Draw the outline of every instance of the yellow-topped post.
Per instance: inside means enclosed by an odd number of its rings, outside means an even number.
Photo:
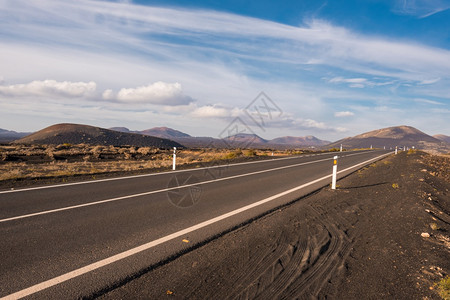
[[[333,160],[333,164],[332,181],[332,188],[333,190],[336,189],[337,170],[337,164],[338,156],[334,156]]]

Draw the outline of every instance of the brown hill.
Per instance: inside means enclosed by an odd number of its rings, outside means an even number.
[[[321,140],[313,136],[298,137],[288,136],[284,136],[286,137],[281,137],[273,139],[268,142],[271,144],[282,145],[303,146],[313,146],[317,147],[327,145],[331,142],[327,141]]]
[[[433,135],[433,137],[449,144],[450,144],[450,136],[445,135],[441,134],[436,134],[438,135]]]
[[[82,143],[94,145],[108,145],[121,146],[128,145],[142,147],[156,147],[161,148],[182,147],[182,145],[176,142],[166,139],[139,134],[132,133],[120,132],[92,126],[75,124],[69,124],[65,123],[50,126],[16,141],[13,143],[34,144],[64,144],[62,143],[78,144]]]
[[[171,139],[182,138],[186,138],[191,137],[190,135],[174,129],[166,127],[155,127],[153,128],[141,131],[139,132],[142,134],[159,137],[162,138]]]
[[[342,144],[344,148],[367,148],[371,146],[375,148],[380,148],[387,147],[391,148],[396,146],[401,147],[405,146],[408,147],[415,147],[421,149],[425,149],[439,147],[442,143],[440,140],[428,135],[417,129],[409,126],[399,126],[395,127],[391,127],[372,131],[352,137],[345,138],[328,145],[328,147],[335,147],[337,148]]]

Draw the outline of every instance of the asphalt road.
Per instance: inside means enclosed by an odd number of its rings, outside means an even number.
[[[339,178],[385,155],[390,151],[369,151],[317,154],[255,162],[101,180],[80,183],[32,188],[10,191],[0,191],[0,297],[15,299],[24,296],[37,299],[54,299],[88,297],[98,294],[132,278],[161,262],[264,213],[294,200],[330,183],[334,155],[339,154],[338,166]]]

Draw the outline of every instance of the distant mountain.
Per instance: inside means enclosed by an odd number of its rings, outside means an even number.
[[[0,142],[5,143],[13,141],[21,138],[30,134],[32,133],[24,132],[19,132],[2,129],[0,129]]]
[[[293,137],[289,136],[277,138],[272,140],[267,140],[255,134],[249,134],[241,133],[227,137],[222,139],[209,137],[194,137],[180,131],[166,127],[155,127],[150,129],[139,131],[131,131],[125,127],[112,127],[111,130],[130,133],[136,133],[163,138],[170,139],[188,147],[236,148],[243,148],[247,147],[260,148],[283,148],[281,149],[300,147],[320,147],[328,144],[331,142],[321,140],[313,136],[297,137]]]
[[[176,130],[166,127],[155,127],[153,128],[141,131],[139,133],[147,135],[152,136],[169,139],[180,138],[187,138],[191,137],[191,136],[187,134],[180,131]]]
[[[263,145],[267,144],[268,141],[262,138],[255,134],[239,133],[225,138],[224,137],[223,141],[231,146],[234,145],[237,147],[241,146],[244,147],[251,145]]]
[[[433,135],[433,137],[439,140],[447,143],[450,144],[450,136],[445,135],[441,134],[436,134],[438,135]]]
[[[423,149],[433,147],[437,147],[443,143],[440,140],[428,135],[413,127],[407,126],[398,126],[396,127],[391,127],[372,131],[355,136],[342,139],[327,146],[328,147],[334,147],[338,148],[342,144],[344,148],[367,148],[371,146],[375,148],[392,147],[398,146],[401,147],[405,146],[410,147],[414,146],[417,148]]]
[[[281,137],[273,139],[269,141],[270,144],[281,145],[305,146],[313,146],[318,147],[330,144],[332,142],[321,140],[313,136],[298,137],[288,136],[284,136],[286,137]]]
[[[132,133],[132,130],[131,132],[128,128],[124,127],[114,127],[110,128],[107,129],[120,132],[128,133]],[[137,133],[135,132],[133,130],[133,133]]]
[[[98,127],[84,125],[64,123],[53,125],[20,139],[15,141],[15,143],[34,144],[61,144],[65,143],[76,144],[84,143],[94,145],[108,145],[121,146],[128,145],[142,147],[156,147],[161,148],[182,147],[182,145],[176,142],[171,140],[148,136],[140,134],[115,131]]]

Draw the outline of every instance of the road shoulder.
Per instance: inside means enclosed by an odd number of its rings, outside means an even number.
[[[332,191],[328,187],[240,228],[151,271],[128,283],[105,294],[102,298],[191,298],[196,299],[219,298],[294,298],[309,296],[343,299],[380,298],[411,299],[439,298],[435,284],[450,271],[450,247],[449,243],[450,217],[449,180],[445,177],[448,173],[449,161],[430,161],[430,157],[420,153],[403,153],[382,160],[352,174],[338,182],[338,190]]]

